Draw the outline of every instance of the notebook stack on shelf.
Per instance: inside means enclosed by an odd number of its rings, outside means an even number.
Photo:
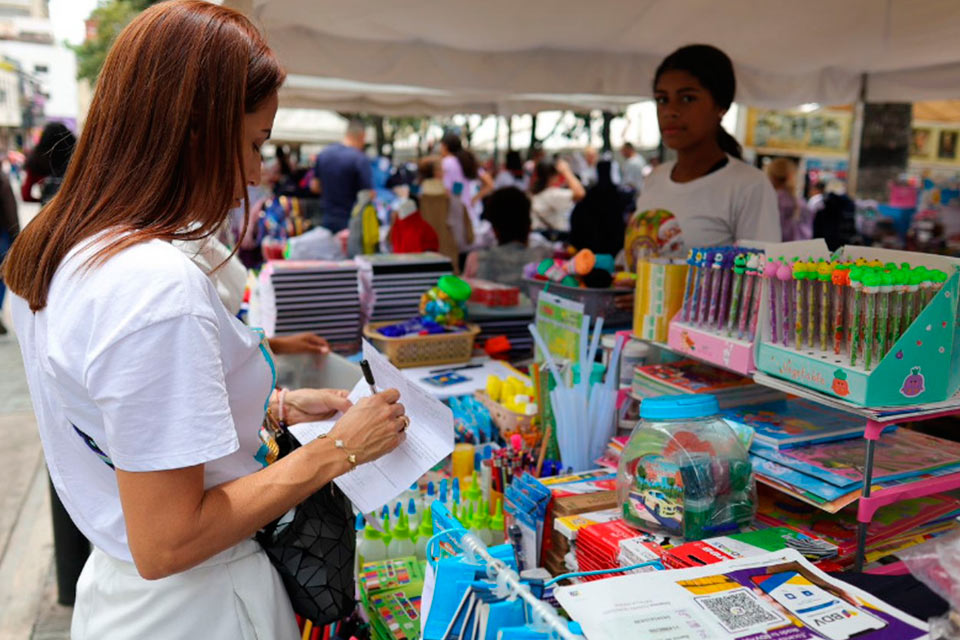
[[[674,362],[639,366],[635,367],[631,388],[631,395],[638,399],[666,395],[695,394],[701,393],[715,395],[721,409],[777,400],[786,397],[782,393],[757,384],[752,379],[691,359]]]
[[[879,508],[867,530],[866,548],[866,562],[870,563],[936,536],[958,530],[957,517],[960,513],[960,501],[944,493],[902,501]],[[852,505],[836,513],[827,513],[774,490],[760,486],[757,521],[768,526],[785,526],[804,534],[819,538],[838,547],[838,563],[843,565],[852,564],[856,550],[857,525],[856,506]]]
[[[260,273],[260,287],[261,321],[268,337],[305,332],[313,332],[327,339],[333,349],[344,352],[354,352],[359,348],[360,328],[360,303],[358,295],[357,264],[352,261],[269,261]]]
[[[758,481],[828,513],[835,513],[856,501],[862,495],[864,442],[854,434],[853,439],[836,440],[780,449],[759,445],[756,439],[750,452],[755,474]],[[907,429],[899,429],[892,425],[876,444],[873,471],[873,485],[875,489],[893,486],[922,479],[960,472],[960,444]],[[796,431],[802,426],[800,422],[792,422]]]
[[[533,339],[528,329],[528,325],[534,321],[535,310],[528,297],[521,295],[519,305],[511,307],[493,307],[472,302],[468,304],[468,317],[470,322],[475,323],[481,328],[477,340],[478,344],[482,344],[490,337],[501,335],[506,336],[512,345],[508,355],[509,360],[514,361],[531,357],[533,352]]]
[[[378,254],[357,256],[356,260],[360,268],[360,292],[362,298],[370,300],[370,305],[364,305],[364,320],[369,323],[393,321],[404,321],[419,315],[419,305],[422,294],[435,285],[442,275],[452,274],[452,264],[449,258],[437,252],[402,254]]]

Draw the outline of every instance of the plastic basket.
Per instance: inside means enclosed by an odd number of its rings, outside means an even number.
[[[476,390],[473,395],[490,411],[492,421],[498,428],[503,439],[508,441],[513,434],[518,433],[522,436],[527,446],[536,446],[540,442],[541,432],[533,423],[534,416],[530,416],[515,412],[496,402],[483,390]]]
[[[605,317],[605,326],[620,325],[630,325],[633,320],[633,307],[619,308],[616,301],[618,297],[634,295],[634,288],[612,288],[602,289],[564,286],[554,282],[544,281],[524,278],[530,297],[533,301],[535,309],[540,292],[548,285],[547,291],[556,295],[583,303],[584,307],[584,313],[593,317]]]
[[[363,335],[398,368],[451,364],[469,361],[472,355],[474,341],[480,330],[479,325],[467,324],[464,332],[427,335],[415,335],[393,338],[382,335],[378,330],[381,327],[397,323],[393,321],[370,323],[364,326]]]

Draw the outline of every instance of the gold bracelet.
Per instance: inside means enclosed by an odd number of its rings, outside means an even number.
[[[356,467],[358,463],[357,459],[356,454],[351,453],[347,453],[346,458],[352,467]],[[346,453],[346,448],[342,440],[338,439],[334,439],[334,445],[335,447],[342,450]],[[328,434],[322,434],[316,439],[321,439],[326,438]]]

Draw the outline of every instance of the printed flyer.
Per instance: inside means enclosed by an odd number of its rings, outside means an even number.
[[[828,576],[817,569],[795,550],[790,549],[696,568],[628,575],[559,588],[554,595],[571,618],[580,624],[588,640],[639,638],[648,640],[902,640],[927,637],[926,624],[885,604],[867,593]]]

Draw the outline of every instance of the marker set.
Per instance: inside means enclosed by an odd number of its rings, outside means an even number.
[[[712,331],[726,337],[752,341],[756,331],[760,308],[764,252],[760,250],[745,247],[691,248],[687,258],[688,269],[680,318],[685,323],[702,330]]]
[[[941,289],[947,279],[947,273],[938,269],[864,259],[846,262],[781,257],[768,259],[761,272],[770,285],[770,342],[794,349],[849,356],[850,367],[862,365],[867,372],[886,355],[894,344]]]

